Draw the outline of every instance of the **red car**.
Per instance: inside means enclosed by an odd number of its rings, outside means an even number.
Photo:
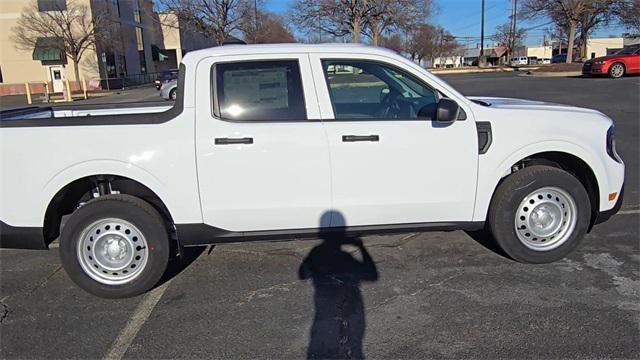
[[[619,78],[627,74],[640,73],[640,44],[627,46],[613,55],[591,59],[584,63],[582,71],[583,75],[608,75],[613,78]]]

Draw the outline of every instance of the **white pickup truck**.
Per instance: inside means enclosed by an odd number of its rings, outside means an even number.
[[[320,232],[360,233],[459,230],[488,230],[507,255],[520,262],[537,263],[556,261],[574,249],[593,225],[609,218],[621,205],[625,167],[615,149],[613,121],[596,110],[504,98],[468,98],[411,61],[383,48],[352,45],[290,45],[232,45],[190,52],[181,63],[177,100],[173,107],[78,110],[30,109],[2,112],[0,135],[0,211],[2,247],[45,248],[59,236],[61,260],[68,275],[82,288],[99,296],[116,298],[137,295],[153,287],[164,272],[172,249],[220,242],[314,237]]]

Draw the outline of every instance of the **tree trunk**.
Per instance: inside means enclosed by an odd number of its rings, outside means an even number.
[[[380,34],[380,33],[377,27],[373,26],[371,32],[372,30],[372,41],[374,46],[379,46]]]
[[[575,21],[570,21],[569,24],[569,34],[568,39],[567,56],[566,63],[572,63],[573,59],[573,55],[574,43],[577,25]]]
[[[583,60],[588,58],[587,49],[588,38],[588,34],[583,30],[581,33],[580,37],[581,45],[581,57]]]
[[[74,64],[74,68],[75,82],[78,84],[80,84],[79,67],[80,58],[72,58],[72,60]]]
[[[351,34],[351,40],[355,43],[359,43],[360,41],[360,31],[361,33],[360,26],[360,19],[354,19],[351,23],[351,29],[352,27]]]

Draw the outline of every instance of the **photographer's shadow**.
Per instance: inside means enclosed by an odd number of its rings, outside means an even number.
[[[364,281],[378,281],[378,273],[373,260],[358,237],[348,237],[345,231],[346,223],[342,214],[335,211],[327,211],[322,215],[320,226],[332,224],[332,229],[320,230],[319,237],[324,241],[311,250],[299,268],[299,279],[312,279],[315,293],[314,297],[315,313],[307,354],[307,358],[319,359],[354,358],[363,358],[362,343],[365,330],[365,317],[363,300],[359,284]],[[359,261],[350,253],[342,249],[342,245],[352,245],[357,247],[363,259]]]

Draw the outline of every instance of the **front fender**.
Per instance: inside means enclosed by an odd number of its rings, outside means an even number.
[[[509,151],[506,157],[498,155],[506,151],[490,151],[485,155],[481,155],[479,161],[477,193],[473,221],[485,221],[492,197],[501,179],[511,174],[511,166],[524,159],[540,153],[553,152],[565,153],[581,159],[591,168],[598,182],[600,202],[602,204],[607,202],[607,191],[602,189],[609,189],[610,186],[605,164],[601,155],[590,149],[575,143],[564,140],[547,140],[528,144],[514,151]]]

